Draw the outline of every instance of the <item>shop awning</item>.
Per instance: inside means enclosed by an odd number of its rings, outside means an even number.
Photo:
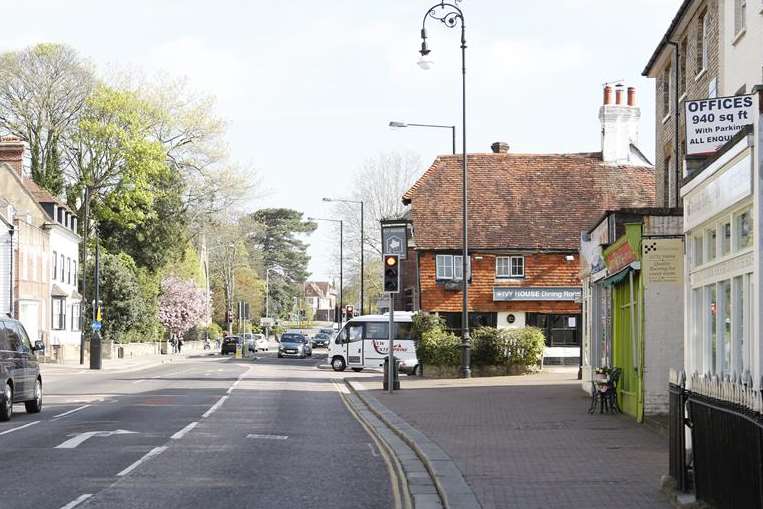
[[[51,296],[54,297],[68,297],[69,295],[67,292],[60,287],[58,285],[54,284],[51,289]]]
[[[602,285],[605,287],[611,287],[617,284],[627,278],[630,272],[640,270],[640,262],[634,262],[629,265],[614,274],[607,277],[596,283]]]

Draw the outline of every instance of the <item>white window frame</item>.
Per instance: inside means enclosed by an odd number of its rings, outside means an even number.
[[[65,279],[64,277],[65,275],[65,258],[64,254],[59,254],[60,260],[60,282],[64,283]]]
[[[66,299],[63,297],[52,297],[51,300],[51,330],[66,330]]]
[[[52,275],[52,279],[53,281],[57,280],[58,274],[58,255],[56,251],[52,251],[53,259]]]
[[[510,260],[510,274],[512,278],[523,278],[525,275],[525,263],[524,256],[512,256]],[[515,266],[514,262],[518,260],[521,261],[521,271],[515,271]]]
[[[700,43],[702,44],[701,52],[695,47],[695,55],[700,59],[695,58],[695,62],[698,63],[695,75],[697,78],[706,70],[708,61],[707,36],[708,10],[706,10],[700,14],[698,20],[698,35],[695,39],[695,46]]]
[[[496,278],[504,279],[505,278],[509,278],[511,273],[511,256],[496,256]]]
[[[81,309],[81,301],[71,305],[71,331],[80,331]]]
[[[436,280],[462,280],[463,268],[463,255],[439,254],[436,257]]]
[[[747,0],[734,0],[734,41],[738,40],[738,38],[746,29],[746,12]]]

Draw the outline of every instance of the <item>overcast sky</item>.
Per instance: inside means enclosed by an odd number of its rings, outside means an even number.
[[[433,70],[423,72],[417,65],[421,19],[434,0],[233,1],[160,0],[0,0],[5,18],[0,35],[0,50],[16,49],[42,41],[70,44],[102,70],[116,67],[142,69],[148,74],[160,71],[187,78],[193,88],[217,96],[219,113],[229,122],[229,145],[234,158],[259,170],[268,195],[251,199],[250,208],[291,207],[312,215],[330,215],[330,205],[321,202],[321,196],[342,196],[351,188],[353,171],[367,158],[389,151],[412,151],[420,154],[424,166],[451,148],[448,130],[413,129],[392,130],[387,127],[389,120],[460,125],[460,57],[458,32],[430,21],[428,28]],[[654,159],[654,82],[639,76],[680,4],[680,0],[462,0],[467,29],[468,152],[486,152],[493,141],[505,141],[517,152],[592,152],[600,149],[598,112],[602,83],[621,79],[637,87],[642,113],[640,145],[645,154]],[[313,279],[325,278],[333,269],[330,259],[333,229],[323,225],[311,240]]]

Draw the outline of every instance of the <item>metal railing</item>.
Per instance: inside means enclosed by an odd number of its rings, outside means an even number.
[[[687,492],[690,487],[690,480],[686,446],[686,432],[687,428],[686,407],[687,394],[685,388],[686,377],[683,371],[677,373],[671,370],[669,389],[669,474],[676,482],[676,488],[681,492]]]

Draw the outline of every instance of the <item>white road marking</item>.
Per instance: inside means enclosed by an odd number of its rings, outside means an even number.
[[[39,423],[41,421],[34,421],[24,425],[9,429],[0,433],[0,435],[3,435],[19,430],[32,426]]]
[[[134,384],[142,383],[146,381],[146,379],[139,379],[132,382]]]
[[[77,408],[58,414],[53,417],[54,419],[57,418],[61,418],[79,411],[89,407],[91,406],[90,404],[86,404]]]
[[[61,507],[60,509],[72,509],[93,496],[92,494],[83,494],[77,498],[67,504],[66,505]]]
[[[198,422],[193,422],[188,425],[171,436],[171,439],[178,440],[180,439],[186,434],[190,431],[196,426],[198,425]]]
[[[368,447],[370,448],[371,452],[374,457],[378,457],[379,455],[371,443],[367,443]]]
[[[349,390],[345,384],[340,384],[334,381],[334,385],[337,391],[344,394],[350,394]]]
[[[80,433],[70,439],[65,441],[54,448],[68,449],[72,449],[77,447],[84,442],[89,439],[96,436],[101,437],[109,437],[114,435],[129,434],[134,434],[138,432],[119,429],[114,431],[93,431]]]
[[[238,378],[232,385],[232,386],[228,388],[227,393],[228,394],[230,394],[235,388],[239,383],[241,380],[241,378]]]
[[[259,439],[281,440],[285,440],[289,437],[285,435],[278,435],[256,434],[247,434],[246,438]]]
[[[117,474],[118,478],[119,477],[125,476],[145,461],[149,459],[154,456],[158,455],[165,451],[168,448],[165,446],[159,446],[161,447],[156,447],[151,450],[138,460]]]
[[[229,396],[225,395],[227,396],[223,396],[211,407],[202,415],[202,418],[206,418],[217,410],[225,401]]]

